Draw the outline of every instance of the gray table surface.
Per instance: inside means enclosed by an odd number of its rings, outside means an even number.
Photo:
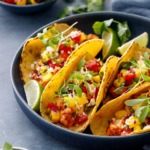
[[[5,141],[10,142],[13,146],[17,146],[24,147],[30,150],[45,150],[52,149],[56,150],[63,149],[67,150],[71,149],[75,150],[76,148],[61,142],[62,141],[57,141],[53,138],[45,133],[36,126],[28,119],[19,106],[16,100],[12,89],[10,77],[10,68],[13,58],[17,51],[19,47],[32,32],[52,21],[57,19],[58,14],[62,11],[64,7],[69,5],[62,0],[59,0],[48,10],[40,13],[29,15],[14,14],[0,7],[0,149]],[[104,9],[109,11],[110,7],[110,0],[107,0]],[[77,0],[74,4],[81,1]]]

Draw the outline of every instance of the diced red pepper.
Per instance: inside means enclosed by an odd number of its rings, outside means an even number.
[[[65,53],[71,52],[72,51],[72,47],[70,46],[68,46],[64,44],[60,44],[59,49],[59,50],[64,52]]]
[[[85,65],[87,69],[95,72],[99,72],[101,64],[100,66],[100,62],[99,62],[95,60],[90,60],[92,61],[87,62]]]
[[[82,87],[82,92],[87,93],[87,88],[84,84]]]
[[[71,39],[76,43],[79,43],[81,38],[81,34],[77,34],[76,36]]]
[[[135,77],[135,73],[130,73],[132,72],[128,73],[125,77],[125,80],[133,80]]]
[[[66,59],[70,56],[69,55],[68,53],[61,52],[61,55],[64,60],[68,60]]]
[[[48,62],[48,66],[54,69],[56,68],[54,67],[61,67],[61,64],[53,63],[52,60],[49,60]]]
[[[55,104],[51,103],[47,103],[46,108],[48,109],[49,108],[54,111],[56,112],[58,109],[58,108]]]
[[[74,124],[80,124],[87,121],[88,120],[88,116],[86,114],[82,113],[83,114],[79,114],[75,117]]]
[[[15,4],[17,3],[13,0],[4,0],[4,2],[11,4]]]
[[[64,60],[66,60],[71,52],[72,52],[72,47],[70,46],[68,46],[64,44],[60,44],[60,47],[59,48],[62,58],[64,58]]]
[[[135,77],[136,76],[135,73],[131,73],[131,72],[125,76],[126,84],[127,85],[131,85],[132,83],[132,81]]]

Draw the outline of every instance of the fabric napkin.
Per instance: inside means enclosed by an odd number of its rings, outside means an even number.
[[[144,16],[146,17],[149,17],[150,19],[150,0],[111,0],[112,2],[112,10],[115,11],[125,12]]]

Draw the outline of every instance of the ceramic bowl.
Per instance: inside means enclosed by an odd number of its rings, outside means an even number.
[[[27,103],[26,100],[22,82],[20,78],[20,74],[19,67],[20,57],[23,45],[21,45],[16,54],[12,62],[11,71],[11,79],[14,92],[15,95],[18,103],[23,111],[30,120],[42,130],[44,131],[48,134],[61,141],[66,143],[71,144],[82,149],[86,148],[87,149],[95,149],[110,150],[114,149],[115,150],[132,149],[132,148],[137,150],[138,148],[142,149],[143,146],[149,144],[150,134],[150,133],[146,133],[135,135],[119,137],[119,136],[114,137],[104,136],[98,136],[92,135],[88,129],[83,133],[76,133],[63,128],[57,126],[45,120],[39,115],[30,108]],[[101,21],[112,18],[119,21],[127,21],[132,33],[132,38],[133,38],[142,33],[146,31],[150,36],[150,19],[143,17],[138,16],[125,13],[113,12],[97,12],[93,13],[89,13],[78,15],[68,17],[52,22],[36,31],[31,35],[28,37],[33,37],[37,35],[38,32],[42,31],[42,29],[54,23],[55,22],[62,22],[66,23],[70,25],[77,21],[79,23],[75,26],[79,29],[87,33],[92,33],[93,31],[92,26],[95,21]],[[147,46],[150,46],[150,42],[149,45]]]
[[[11,4],[1,1],[0,2],[0,6],[9,11],[16,13],[22,13],[20,14],[25,13],[33,13],[42,11],[51,7],[56,1],[57,0],[47,0],[46,2],[38,3],[39,4],[27,5],[17,5]]]

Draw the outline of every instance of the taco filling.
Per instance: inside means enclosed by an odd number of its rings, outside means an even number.
[[[122,62],[120,65],[120,68],[117,77],[113,82],[113,84],[110,88],[109,90],[109,94],[114,98],[115,98],[130,90],[140,81],[145,80],[143,81],[148,81],[150,78],[150,68],[149,64],[150,62],[149,55],[146,51],[143,56],[142,54],[138,60],[133,57],[130,61],[126,62]]]
[[[39,33],[38,36],[43,42],[45,46],[45,50],[41,53],[40,58],[39,60],[35,60],[31,65],[32,73],[29,74],[30,79],[32,79],[36,80],[41,83],[42,86],[45,86],[47,83],[52,77],[55,74],[62,68],[65,62],[69,56],[78,46],[79,45],[85,41],[90,39],[97,38],[97,36],[92,34],[86,35],[82,32],[77,30],[73,30],[68,34],[66,36],[66,32],[67,32],[73,27],[68,28],[62,32],[57,31],[57,30],[53,25],[52,27],[48,29],[44,29],[44,34]],[[51,34],[49,37],[49,30]]]
[[[67,128],[77,125],[79,125],[87,121],[88,120],[88,116],[86,112],[88,111],[88,109],[92,108],[96,105],[96,101],[101,81],[102,77],[103,76],[99,73],[102,68],[103,63],[99,60],[94,59],[89,61],[87,61],[83,58],[79,62],[76,70],[70,74],[68,80],[64,81],[64,83],[55,94],[51,99],[46,105],[46,109],[45,112],[47,116],[49,116],[50,121],[60,126],[63,126]]]
[[[114,117],[110,120],[110,123],[107,129],[107,135],[112,136],[122,136],[126,135],[131,134],[134,132],[139,132],[145,130],[150,129],[150,111],[149,111],[150,106],[149,101],[150,103],[150,89],[149,91],[139,94],[133,95],[131,98],[133,99],[127,100],[125,101],[125,105],[124,109],[120,110],[116,112]]]

